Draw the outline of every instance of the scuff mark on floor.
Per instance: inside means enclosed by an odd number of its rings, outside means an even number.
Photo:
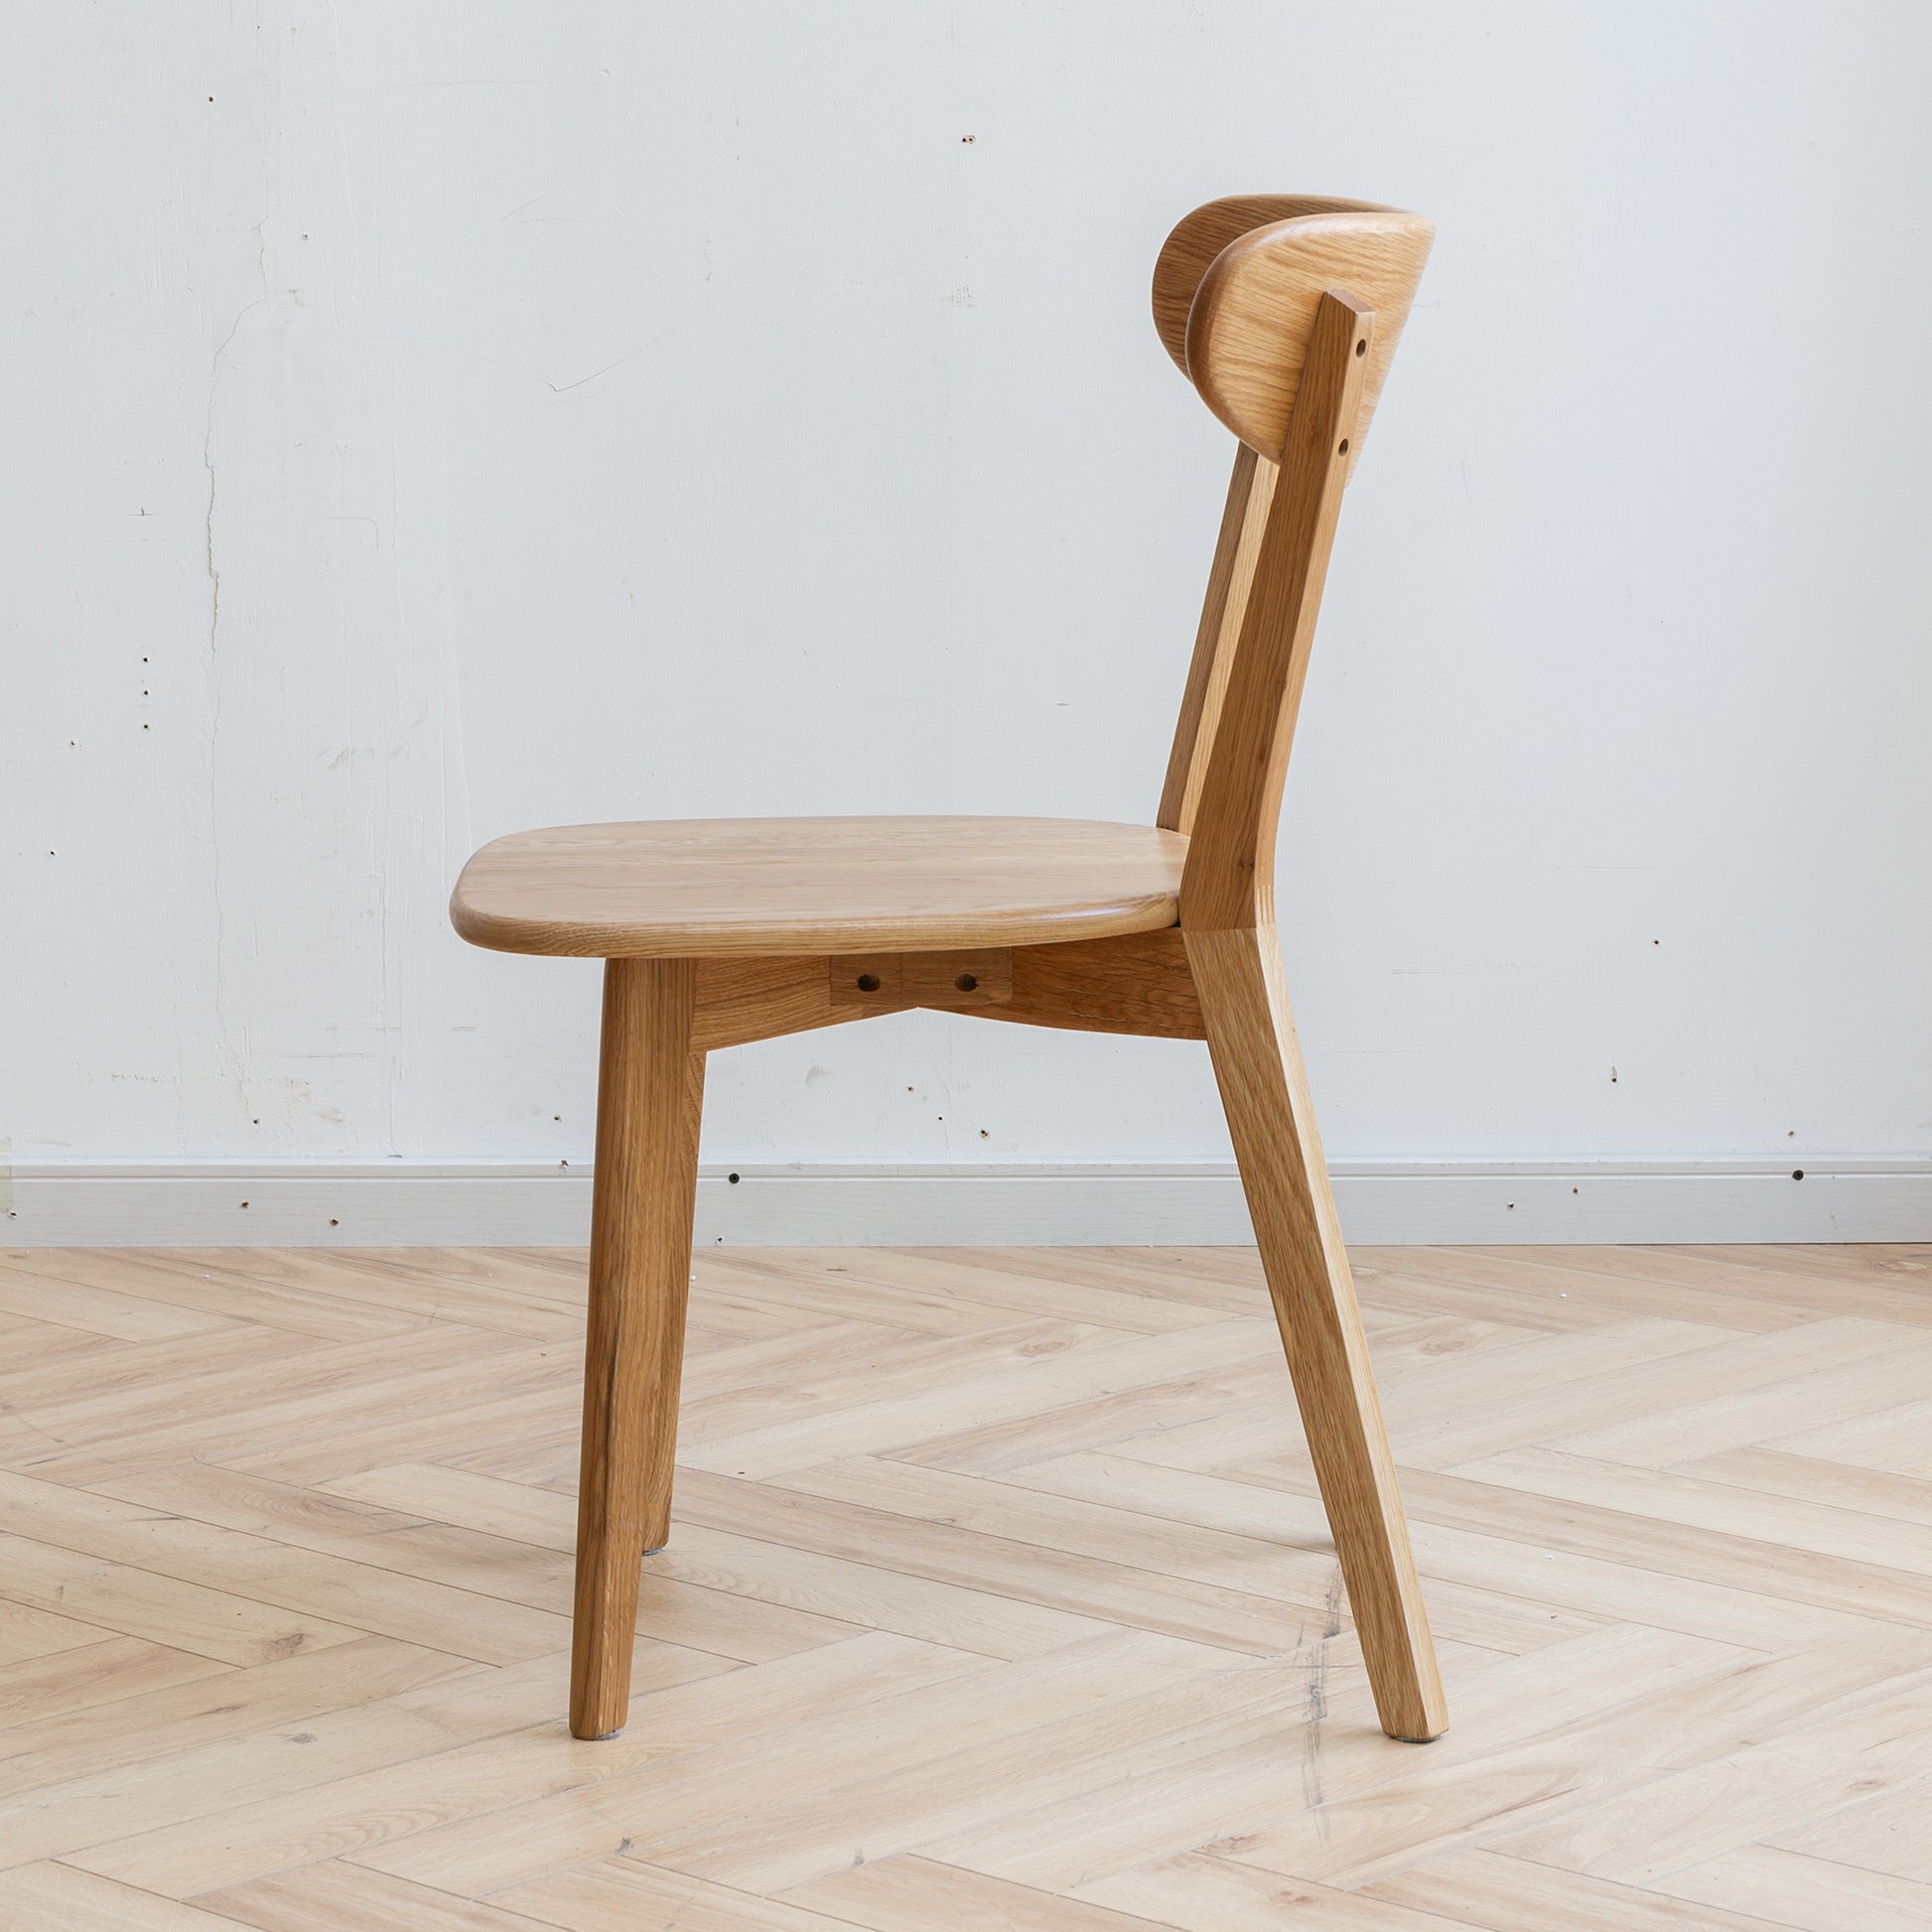
[[[1307,1713],[1303,1736],[1302,1775],[1305,1804],[1314,1817],[1318,1836],[1325,1844],[1331,1829],[1324,1810],[1323,1776],[1324,1725],[1328,1711],[1326,1684],[1329,1667],[1329,1642],[1341,1631],[1344,1585],[1338,1565],[1330,1576],[1324,1599],[1324,1626],[1321,1641],[1314,1646],[1307,1689]]]

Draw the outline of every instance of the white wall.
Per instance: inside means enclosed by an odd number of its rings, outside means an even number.
[[[1932,1153],[1932,649],[1927,523],[1932,504],[1932,12],[1921,5],[1165,4],[265,4],[16,8],[7,29],[0,246],[5,412],[5,1068],[0,1120],[16,1161],[583,1160],[591,1149],[596,967],[474,953],[446,925],[447,889],[472,845],[519,826],[601,817],[914,809],[1146,817],[1153,809],[1231,449],[1155,342],[1145,285],[1170,222],[1224,192],[1313,189],[1426,209],[1441,236],[1344,520],[1283,828],[1284,940],[1332,1155],[1373,1161]],[[713,1064],[708,1161],[1215,1162],[1227,1153],[1201,1048],[1032,1033],[919,1015],[721,1055]]]

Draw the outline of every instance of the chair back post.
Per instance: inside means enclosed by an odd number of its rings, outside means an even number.
[[[1350,295],[1327,290],[1317,305],[1286,445],[1267,484],[1262,526],[1236,633],[1214,730],[1194,752],[1202,771],[1179,897],[1182,928],[1206,929],[1272,925],[1275,841],[1287,764],[1350,459],[1357,436],[1364,375],[1376,321],[1373,312]],[[1263,489],[1251,484],[1243,530],[1252,525]]]
[[[1190,839],[1179,904],[1181,926],[1200,930],[1272,923],[1274,843],[1289,751],[1339,507],[1434,236],[1423,216],[1370,204],[1310,197],[1241,197],[1210,204],[1180,221],[1161,253],[1154,279],[1154,317],[1164,344],[1217,417],[1240,439],[1157,821]]]

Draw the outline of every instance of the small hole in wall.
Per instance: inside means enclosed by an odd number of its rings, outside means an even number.
[[[1357,358],[1365,354],[1367,346],[1366,339],[1362,339],[1357,342],[1354,352]]]
[[[242,1209],[247,1209],[250,1204],[247,1200],[242,1200],[239,1204]]]
[[[331,1217],[328,1224],[332,1227],[340,1226],[340,1222],[338,1217]]]
[[[1795,1180],[1802,1180],[1804,1177],[1804,1170],[1794,1170],[1791,1177]]]
[[[728,1173],[728,1184],[739,1184],[741,1176],[737,1172]]]

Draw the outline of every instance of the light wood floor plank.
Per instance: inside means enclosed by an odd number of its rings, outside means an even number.
[[[1932,1774],[1932,1673],[1879,1701],[1717,1759],[1643,1783],[1568,1818],[1499,1840],[1493,1849],[1547,1865],[1635,1884],[1645,1884],[1852,1803],[1877,1786],[1900,1784]]]
[[[554,1921],[539,1921],[493,1902],[470,1900],[367,1869],[330,1861],[205,1895],[193,1902],[201,1909],[217,1914],[223,1924],[256,1928],[258,1932],[541,1932]]]
[[[97,1642],[0,1668],[0,1755],[6,1754],[4,1728],[22,1722],[60,1716],[158,1689],[226,1674],[232,1666],[205,1657],[125,1637],[106,1637]]]
[[[1414,1469],[1403,1473],[1403,1492],[1412,1515],[1430,1522],[1447,1520],[1559,1553],[1593,1557],[1842,1614],[1932,1627],[1932,1601],[1922,1580],[1904,1572],[1784,1549],[1764,1540],[1679,1525],[1593,1504],[1558,1501],[1520,1490],[1508,1491],[1463,1477]]]
[[[1689,1473],[1587,1456],[1570,1448],[1520,1449],[1458,1467],[1455,1475],[1550,1498],[1592,1505],[1725,1535],[1746,1537],[1783,1548],[1932,1578],[1932,1524],[1911,1523],[1702,1479]]]
[[[1210,1856],[1189,1854],[1163,1860],[1094,1881],[1076,1895],[1140,1913],[1188,1932],[1278,1932],[1282,1927],[1314,1928],[1316,1932],[1447,1932],[1446,1920],[1399,1903],[1343,1892],[1308,1880],[1230,1863]]]
[[[153,1759],[178,1756],[209,1744],[278,1725],[296,1729],[320,1714],[371,1704],[442,1679],[477,1676],[481,1668],[465,1660],[375,1638],[146,1693],[75,1712],[45,1714],[0,1732],[0,1798],[26,1797],[92,1774],[128,1771]]]
[[[1105,1623],[985,1590],[687,1523],[673,1547],[646,1560],[644,1576],[653,1587],[668,1579],[744,1600],[776,1604],[858,1626],[882,1629],[1009,1659],[1102,1632]],[[434,1465],[410,1464],[345,1478],[336,1489],[430,1514],[438,1521],[502,1532],[518,1531],[523,1539],[560,1552],[574,1548],[576,1506],[568,1496]]]
[[[1764,1438],[1761,1447],[1880,1471],[1894,1471],[1932,1478],[1932,1394],[1877,1411],[1854,1414],[1814,1427]]]
[[[857,1405],[831,1416],[751,1431],[706,1443],[687,1459],[694,1468],[758,1478],[809,1467],[824,1460],[864,1453],[1130,1386],[1242,1361],[1272,1338],[1272,1324],[1257,1317],[1209,1323],[1173,1333],[1102,1341],[1063,1356],[1031,1362],[1023,1368],[973,1377],[944,1387]]]
[[[1270,1656],[1321,1636],[1326,1615],[1326,1582],[1290,1600],[1203,1584],[1073,1550],[1055,1548],[833,1499],[688,1470],[681,1475],[682,1508],[687,1519],[748,1537],[899,1570],[909,1575],[986,1590],[1072,1615],[1118,1622],[1254,1655]]]
[[[22,1842],[60,1848],[66,1862],[177,1897],[303,1863],[440,1821],[452,1789],[519,1794],[534,1753],[560,1788],[596,1777],[598,1764],[556,1749],[557,1725],[549,1717],[563,1681],[559,1657],[507,1669],[459,1677],[308,1720],[300,1730],[252,1731],[211,1746],[144,1765],[118,1782],[97,1774],[48,1789],[33,1817],[19,1822]],[[713,1677],[740,1675],[705,1654],[652,1645],[635,1660],[640,1693],[662,1697]]]
[[[1932,1778],[1923,1777],[1874,1794],[1780,1833],[1771,1842],[1778,1847],[1824,1860],[1932,1885]]]
[[[959,1752],[978,1748],[998,1757],[1009,1739],[1060,1718],[1108,1717],[1124,1682],[1135,1696],[1191,1698],[1218,1682],[1228,1698],[1244,1695],[1257,1665],[1229,1672],[1208,1648],[1137,1631],[1121,1632],[1002,1667],[965,1657],[937,1683],[803,1714],[789,1725],[606,1779],[585,1791],[512,1807],[500,1817],[475,1819],[417,1835],[356,1860],[401,1874],[481,1895],[565,1865],[646,1847],[654,1855],[681,1834],[695,1841],[742,1816],[761,1798],[773,1809],[771,1832],[804,1837],[816,1855],[816,1817],[796,1822],[771,1802],[780,1793],[807,1803],[845,1787],[925,1769],[937,1737]],[[775,1786],[761,1786],[774,1766],[780,1767]]]
[[[1364,1932],[1866,1932],[1932,1921],[1932,1246],[1879,1249],[1384,1249],[1357,1254],[1356,1275],[1449,1694],[1452,1728],[1431,1746],[1395,1744],[1378,1727],[1256,1256],[1239,1250],[714,1250],[696,1254],[672,1541],[642,1574],[630,1724],[615,1741],[571,1740],[565,1715],[586,1255],[566,1250],[0,1252],[0,1925],[7,1932],[1254,1932],[1284,1924]]]
[[[668,1866],[759,1892],[781,1891],[867,1860],[974,1836],[1014,1810],[1056,1806],[1101,1781],[1113,1787],[1223,1751],[1305,1720],[1311,1673],[1299,1657],[1152,1688],[1128,1689],[1116,1679],[1105,1701],[1055,1711],[1041,1698],[1026,1715],[1039,1721],[935,1756],[932,1732],[911,1736],[859,1780],[687,1824],[652,1822],[651,1857]]]
[[[354,1620],[355,1629],[440,1647],[496,1664],[542,1653],[568,1642],[568,1619],[562,1613],[359,1561],[317,1552],[97,1494],[0,1471],[0,1527],[30,1530],[85,1557],[100,1557],[193,1587],[203,1587],[299,1615],[329,1610]],[[383,1548],[372,1536],[366,1548]]]
[[[1800,1928],[1800,1932],[1843,1932],[1849,1925],[1861,1932],[1924,1932],[1932,1923],[1932,1886],[1765,1846],[1755,1845],[1658,1880],[1656,1888],[1699,1904],[1747,1908],[1779,1924]]]
[[[13,1535],[0,1535],[0,1595],[29,1607],[70,1612],[107,1629],[230,1664],[259,1664],[303,1650],[349,1642],[365,1632],[252,1597]]]
[[[1422,1870],[1379,1882],[1360,1895],[1395,1902],[1488,1932],[1788,1932],[1788,1927],[1727,1907],[1697,1903],[1477,1851],[1444,1859]]]
[[[283,1265],[291,1256],[271,1250],[205,1250],[44,1249],[1,1256],[0,1260],[38,1276],[85,1287],[105,1287],[164,1306],[263,1323],[308,1336],[345,1341],[426,1326],[428,1317],[379,1306],[359,1305],[309,1288],[308,1280],[348,1264],[313,1252],[294,1251],[294,1268]]]
[[[165,1339],[226,1326],[228,1317],[204,1311],[190,1311],[82,1282],[52,1280],[12,1265],[0,1264],[0,1311],[130,1342]]]
[[[846,1932],[850,1919],[829,1918],[805,1906],[755,1895],[624,1858],[614,1858],[499,1892],[495,1901],[570,1932]]]
[[[1932,1333],[1895,1324],[1878,1324],[1892,1340],[1875,1358],[1846,1361],[1829,1368],[1814,1363],[1801,1374],[1758,1387],[1720,1394],[1667,1411],[1552,1439],[1557,1446],[1579,1455],[1654,1467],[1730,1450],[1889,1409],[1923,1389],[1932,1373]],[[1817,1328],[1809,1326],[1796,1332],[1816,1335]]]
[[[1152,1932],[1159,1922],[1097,1904],[1024,1886],[914,1855],[902,1855],[821,1878],[783,1895],[787,1903],[827,1915],[839,1925],[865,1927],[867,1932]]]
[[[1605,1631],[1529,1659],[1499,1660],[1476,1653],[1447,1656],[1447,1666],[1461,1701],[1489,1722],[1458,1732],[1446,1748],[1391,1750],[1376,1738],[1359,1669],[1344,1652],[1337,1670],[1311,1658],[1299,1722],[1290,1737],[1279,1724],[1131,1779],[1096,1780],[1062,1803],[1026,1806],[921,1848],[933,1857],[1035,1885],[1070,1891],[1149,1857],[1263,1834],[1293,1800],[1321,1826],[1352,1817],[1348,1795],[1415,1775],[1453,1778],[1453,1767],[1476,1765],[1525,1725],[1561,1726],[1565,1713],[1592,1709],[1603,1698],[1605,1677],[1613,1672],[1634,1697],[1707,1678],[1724,1662],[1723,1648],[1643,1630]],[[1311,1863],[1282,1867],[1337,1881],[1354,1876],[1345,1863],[1317,1871]]]
[[[1756,1335],[1736,1336],[1595,1375],[1585,1374],[1525,1391],[1505,1406],[1494,1402],[1439,1418],[1398,1412],[1391,1426],[1399,1461],[1410,1467],[1441,1469],[1514,1448],[1572,1438],[1595,1426],[1624,1426],[1730,1395],[1790,1384],[1783,1399],[1792,1400],[1803,1378],[1850,1364],[1862,1367],[1896,1350],[1901,1334],[1889,1324],[1845,1316]]]
[[[84,1337],[80,1348],[63,1351],[61,1358],[35,1361],[0,1347],[0,1401],[28,1405],[60,1443],[88,1440],[82,1405],[104,1400],[118,1421],[127,1418],[132,1404],[145,1397],[154,1402],[154,1414],[167,1415],[166,1398],[174,1400],[177,1411],[226,1373],[244,1371],[230,1387],[251,1388],[264,1369],[277,1369],[318,1345],[318,1339],[261,1323],[234,1320],[164,1341],[116,1343],[97,1336]],[[84,1424],[74,1429],[48,1411],[69,1410]]]
[[[1135,1511],[1158,1522],[1183,1525],[1196,1534],[1215,1531],[1239,1540],[1331,1552],[1332,1542],[1319,1498],[1103,1454],[1081,1453],[1028,1465],[1004,1476],[1004,1483],[1117,1508],[1131,1498]],[[1514,1651],[1568,1639],[1614,1615],[1593,1619],[1550,1608],[1548,1597],[1533,1596],[1546,1580],[1533,1570],[1524,1577],[1525,1594],[1512,1594],[1493,1577],[1480,1589],[1440,1578],[1425,1567],[1433,1626],[1443,1635],[1477,1646]]]
[[[50,1861],[0,1872],[0,1924],[32,1932],[232,1932],[232,1921],[191,1905],[169,1900]]]
[[[1567,1314],[1591,1314],[1602,1320],[1648,1315],[1687,1320],[1752,1333],[1816,1318],[1813,1305],[1782,1305],[1719,1276],[1688,1277],[1683,1267],[1654,1268],[1643,1249],[1514,1246],[1506,1248],[1413,1248],[1367,1252],[1400,1276],[1423,1270],[1429,1280],[1478,1282],[1489,1289],[1521,1296],[1532,1308],[1560,1300]]]
[[[0,1598],[0,1667],[99,1642],[114,1634],[105,1628],[80,1622],[74,1618]]]
[[[1747,1449],[1672,1465],[1675,1472],[1839,1510],[1932,1526],[1932,1479],[1872,1470],[1773,1449]]]

